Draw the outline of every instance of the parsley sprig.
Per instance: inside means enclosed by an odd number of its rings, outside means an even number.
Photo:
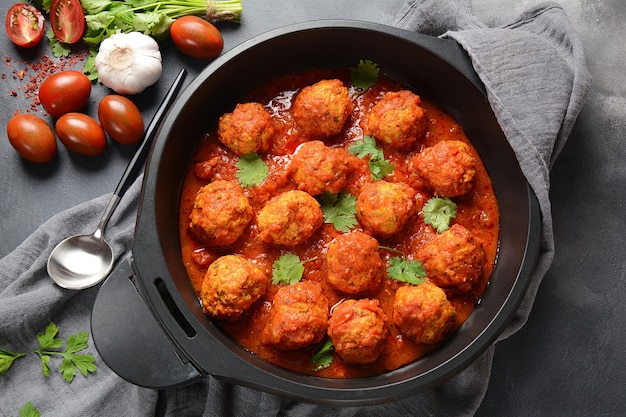
[[[346,192],[343,191],[337,194],[326,192],[319,197],[319,201],[322,209],[325,223],[332,224],[338,232],[347,232],[358,224],[356,217],[356,197]]]
[[[367,90],[378,81],[379,71],[377,64],[370,60],[360,60],[357,66],[350,68],[351,74],[351,81],[354,86],[363,92]]]
[[[55,323],[51,322],[46,328],[44,332],[37,334],[37,338],[39,342],[40,348],[34,351],[40,358],[42,366],[42,372],[44,376],[48,377],[51,373],[50,367],[51,355],[63,357],[59,370],[68,384],[72,382],[77,373],[77,369],[85,376],[96,371],[95,359],[92,355],[78,353],[86,348],[89,337],[89,333],[85,331],[74,334],[69,336],[64,350],[59,350],[65,342],[61,339],[55,338],[59,330]]]
[[[0,375],[6,374],[13,364],[16,359],[23,357],[27,354],[14,352],[2,349],[0,349]]]
[[[387,273],[390,278],[403,282],[409,283],[413,285],[417,285],[423,282],[426,276],[426,272],[421,262],[414,260],[407,260],[401,257],[393,257],[389,259],[389,266],[387,269]]]
[[[385,159],[383,150],[377,146],[374,138],[369,136],[365,136],[348,147],[348,152],[360,158],[369,158],[368,163],[370,170],[371,177],[375,182],[382,179],[394,171],[394,165]]]
[[[456,218],[457,212],[457,206],[451,199],[444,197],[432,197],[427,201],[422,210],[423,212],[424,222],[434,227],[439,234],[449,229],[451,221]]]
[[[19,417],[40,417],[40,412],[33,406],[32,402],[28,401],[19,411],[20,411]]]
[[[258,154],[253,152],[248,154],[242,155],[236,165],[238,169],[236,176],[239,180],[242,187],[247,188],[259,185],[267,178],[269,171],[267,164],[260,158]]]
[[[317,259],[316,257],[302,261],[300,259],[297,255],[291,253],[287,253],[280,256],[272,265],[272,284],[277,285],[284,284],[291,285],[295,284],[301,280],[303,276],[305,263],[313,261]]]
[[[327,338],[322,346],[318,352],[313,356],[312,361],[315,366],[314,371],[319,371],[326,368],[330,366],[334,358],[334,346],[331,339]]]

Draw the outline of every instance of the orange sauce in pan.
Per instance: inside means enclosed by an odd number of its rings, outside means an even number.
[[[209,181],[198,178],[194,169],[195,163],[214,159],[218,163],[212,178],[237,181],[235,164],[239,158],[218,143],[215,128],[201,137],[185,178],[180,202],[179,223],[182,257],[192,284],[199,295],[207,266],[219,256],[232,253],[247,257],[271,278],[273,262],[283,253],[295,253],[302,260],[316,259],[305,263],[304,279],[325,283],[325,247],[338,233],[331,224],[324,224],[305,244],[286,248],[274,247],[259,241],[254,219],[240,239],[230,247],[208,248],[188,234],[188,219],[197,190]],[[420,180],[406,166],[406,160],[423,149],[441,140],[459,140],[469,144],[477,164],[473,190],[465,196],[452,198],[458,207],[455,223],[461,224],[471,231],[482,243],[486,256],[482,276],[471,292],[450,299],[457,312],[457,328],[467,319],[484,290],[493,269],[497,251],[499,226],[499,212],[491,181],[475,149],[458,123],[435,104],[421,97],[429,122],[429,134],[409,152],[401,153],[388,146],[377,144],[383,149],[385,158],[394,164],[396,170],[385,179],[394,182],[402,181],[413,185],[424,204],[432,196],[426,186],[419,186]],[[220,326],[249,351],[275,364],[301,373],[331,378],[349,378],[375,375],[398,368],[417,359],[439,345],[416,344],[404,337],[388,322],[389,334],[384,351],[374,364],[365,366],[348,366],[336,357],[328,368],[316,371],[311,357],[320,349],[318,345],[291,352],[279,352],[261,344],[259,337],[278,286],[271,285],[266,295],[235,323],[219,322]],[[256,101],[264,105],[281,126],[270,152],[262,157],[271,170],[269,176],[262,185],[244,190],[256,214],[270,197],[283,191],[295,189],[295,185],[284,175],[284,169],[289,161],[289,156],[301,142],[301,138],[291,134],[288,112],[291,101],[299,89],[323,79],[338,78],[354,92],[348,70],[320,70],[280,78],[242,98],[240,102]],[[364,136],[359,124],[365,111],[387,91],[395,91],[406,88],[382,76],[378,83],[362,95],[353,95],[354,110],[342,133],[324,142],[329,146],[347,146]],[[423,224],[421,210],[400,234],[388,239],[378,239],[381,246],[389,246],[409,254],[436,233],[430,226]],[[372,296],[378,299],[389,320],[392,316],[395,291],[402,283],[386,277],[378,292]],[[326,286],[325,293],[331,306],[345,298]],[[384,262],[396,254],[381,248],[381,256]],[[362,169],[368,169],[365,162]]]

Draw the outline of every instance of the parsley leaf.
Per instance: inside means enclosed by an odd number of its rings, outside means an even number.
[[[385,159],[382,149],[377,146],[374,138],[369,136],[365,136],[348,147],[348,152],[360,158],[370,157],[368,163],[370,169],[370,173],[373,180],[377,181],[382,179],[394,171],[394,165]]]
[[[42,374],[47,377],[51,374],[49,363],[50,365],[51,355],[56,355],[64,357],[59,369],[67,383],[71,383],[75,377],[77,368],[84,376],[96,371],[95,358],[90,355],[77,353],[86,348],[89,336],[88,332],[81,332],[77,334],[69,336],[64,352],[59,350],[64,342],[62,339],[57,339],[58,328],[55,323],[51,322],[43,333],[36,335],[40,345],[40,348],[34,351],[40,358],[42,365]]]
[[[451,220],[455,218],[457,214],[457,206],[453,201],[448,198],[442,197],[434,197],[429,199],[422,209],[425,223],[434,227],[439,234],[449,229]]]
[[[0,348],[0,375],[6,374],[13,364],[14,361],[19,358],[26,355],[23,353],[19,353],[8,351]]]
[[[323,212],[325,222],[333,225],[337,231],[346,232],[358,224],[356,217],[356,197],[343,191],[338,194],[333,194],[327,191],[318,198]]]
[[[258,154],[253,152],[248,154],[242,155],[236,165],[238,169],[237,173],[237,177],[244,188],[252,187],[260,184],[267,178],[269,171],[267,164],[260,158]]]
[[[317,371],[321,370],[330,366],[334,358],[334,346],[331,339],[329,337],[324,343],[318,352],[313,356],[312,360],[315,366],[314,370]]]
[[[426,275],[425,270],[421,262],[415,260],[411,261],[406,260],[400,257],[392,257],[389,261],[389,267],[387,268],[387,272],[390,278],[395,279],[402,282],[406,282],[415,285],[417,285],[423,282]]]
[[[35,409],[30,401],[29,401],[19,410],[20,412],[19,416],[22,417],[40,417],[40,412],[36,409]]]
[[[272,284],[276,285],[283,284],[287,284],[291,285],[296,283],[301,280],[304,270],[304,266],[299,257],[294,254],[288,253],[280,256],[272,265]]]
[[[370,60],[361,60],[355,68],[350,68],[351,72],[351,80],[353,85],[364,92],[376,83],[378,79],[379,75],[379,69],[377,65]]]

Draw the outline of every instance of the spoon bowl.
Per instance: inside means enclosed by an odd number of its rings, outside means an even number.
[[[67,289],[80,290],[96,285],[107,277],[113,268],[114,256],[111,246],[105,241],[103,233],[105,227],[122,197],[137,176],[145,161],[158,126],[163,118],[181,86],[187,71],[183,68],[174,81],[156,112],[145,133],[144,138],[123,174],[96,229],[93,234],[72,236],[60,242],[51,253],[48,259],[47,265],[48,275],[60,286]]]

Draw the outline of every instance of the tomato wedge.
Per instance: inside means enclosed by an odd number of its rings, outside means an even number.
[[[86,24],[85,17],[81,4],[79,0],[53,0],[50,9],[50,21],[54,35],[61,42],[68,44],[72,44],[77,42],[81,39],[84,32]]]
[[[44,18],[41,12],[32,5],[19,3],[12,6],[7,13],[5,23],[5,28],[8,36],[12,42],[21,47],[30,48],[38,45],[42,38],[44,33]]]

